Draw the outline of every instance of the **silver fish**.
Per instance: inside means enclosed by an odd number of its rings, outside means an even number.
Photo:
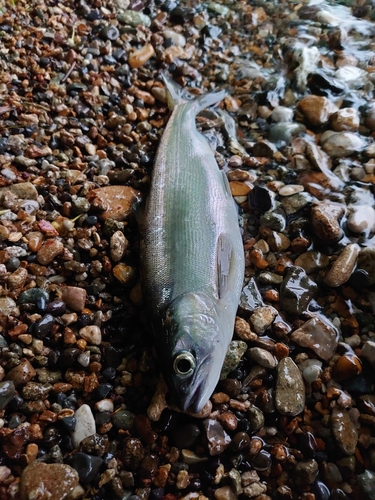
[[[165,77],[169,105],[173,110],[161,140],[155,160],[149,197],[146,204],[142,226],[141,260],[145,296],[151,313],[158,359],[168,387],[179,407],[183,410],[200,411],[208,401],[219,379],[222,366],[232,334],[244,275],[244,255],[236,208],[225,173],[219,170],[214,154],[205,138],[196,130],[195,117],[200,111],[221,101],[226,92],[209,93],[189,101],[177,85]]]

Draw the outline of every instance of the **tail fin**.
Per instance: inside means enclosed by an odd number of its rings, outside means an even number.
[[[165,86],[166,86],[168,107],[172,110],[176,105],[190,102],[191,108],[197,114],[204,109],[217,104],[228,94],[225,90],[213,93],[209,93],[202,95],[197,98],[181,87],[168,76],[167,74],[163,73],[162,76]]]

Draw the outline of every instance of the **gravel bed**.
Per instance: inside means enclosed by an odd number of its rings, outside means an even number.
[[[375,8],[372,0],[345,0],[339,4],[254,1],[95,0],[71,2],[8,0],[1,4],[0,19],[0,500],[158,500],[195,499],[316,500],[375,499],[375,142]],[[155,153],[169,116],[162,71],[195,95],[226,87],[228,95],[220,105],[235,119],[238,141],[217,110],[206,110],[197,117],[197,125],[215,151],[218,165],[226,171],[238,209],[247,266],[234,334],[218,387],[200,414],[181,413],[171,399],[158,367],[139,271],[139,234],[133,202],[147,197]]]

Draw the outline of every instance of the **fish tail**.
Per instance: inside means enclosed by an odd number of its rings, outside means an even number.
[[[197,114],[204,109],[220,102],[227,94],[225,90],[217,92],[204,94],[196,98],[186,90],[181,87],[169,77],[166,73],[162,73],[162,77],[167,91],[167,99],[168,107],[172,110],[176,105],[181,104],[188,103],[190,104],[189,108],[193,110],[195,114]]]

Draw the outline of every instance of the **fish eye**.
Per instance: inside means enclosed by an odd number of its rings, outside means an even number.
[[[174,358],[173,367],[176,374],[185,377],[190,376],[194,372],[196,365],[196,361],[194,357],[191,353],[187,351],[183,351]]]

